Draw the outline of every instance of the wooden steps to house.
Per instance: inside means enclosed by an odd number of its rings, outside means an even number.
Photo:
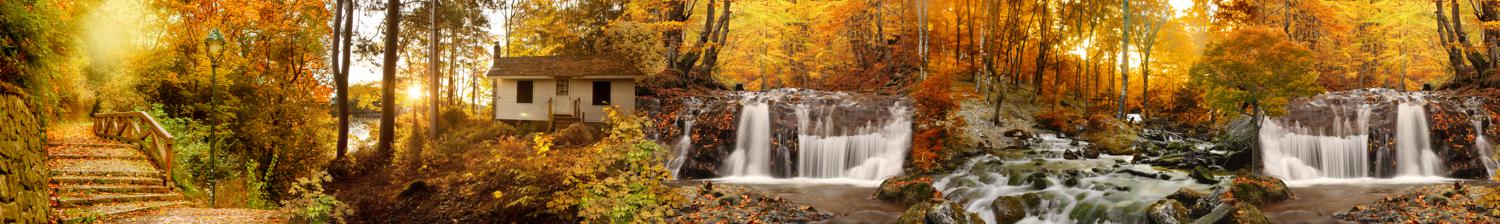
[[[188,204],[184,197],[174,191],[162,172],[134,145],[110,142],[82,144],[77,143],[49,144],[47,165],[51,173],[52,199],[54,203],[53,219],[63,223],[71,223],[102,219],[121,214]]]
[[[565,128],[573,124],[583,123],[582,117],[576,117],[572,115],[568,114],[557,114],[552,117],[552,129],[556,130]]]

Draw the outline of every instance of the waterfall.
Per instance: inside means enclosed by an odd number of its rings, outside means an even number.
[[[1476,120],[1472,122],[1475,128],[1476,134],[1475,145],[1475,149],[1480,157],[1481,160],[1486,167],[1487,178],[1495,178],[1495,170],[1500,167],[1500,163],[1497,163],[1493,157],[1492,146],[1483,132],[1483,125],[1481,121]]]
[[[1432,150],[1429,133],[1430,133],[1424,106],[1418,102],[1407,101],[1398,105],[1397,121],[1397,176],[1437,176],[1440,171],[1439,165],[1441,162]]]
[[[684,119],[684,126],[682,130],[682,135],[677,142],[673,144],[675,158],[674,158],[668,162],[667,166],[673,178],[677,178],[681,168],[686,161],[687,155],[692,148],[691,131],[695,120],[691,119]]]
[[[835,113],[828,113],[817,119],[811,118],[809,105],[798,105],[796,109],[798,124],[799,156],[800,160],[797,167],[798,177],[821,178],[847,178],[865,180],[880,180],[900,173],[905,154],[910,144],[911,123],[907,118],[910,114],[906,107],[897,107],[888,108],[895,119],[882,127],[870,124],[855,129],[855,135],[834,135],[834,130],[841,130],[834,124]]]
[[[847,180],[871,186],[888,177],[900,174],[911,140],[911,109],[903,103],[895,102],[888,104],[863,104],[842,93],[804,92],[786,90],[768,93],[749,93],[740,101],[741,107],[733,151],[723,162],[721,179],[789,178],[796,179]]]
[[[734,152],[729,157],[725,164],[730,174],[734,176],[751,177],[768,177],[770,173],[770,152],[771,134],[769,104],[762,100],[752,98],[748,98],[743,103],[743,108],[740,114],[740,119],[737,130],[736,145]]]
[[[1307,126],[1292,120],[1264,119],[1259,134],[1264,170],[1268,174],[1291,180],[1370,178],[1380,177],[1375,170],[1381,167],[1395,167],[1395,177],[1442,177],[1441,161],[1431,145],[1425,103],[1419,96],[1400,97],[1395,105],[1394,127],[1396,132],[1393,137],[1396,144],[1394,164],[1390,164],[1386,156],[1371,148],[1371,117],[1376,115],[1372,112],[1381,104],[1359,103],[1351,105],[1315,103],[1309,103],[1319,113],[1311,116],[1331,116],[1323,126]],[[1346,115],[1351,112],[1355,115],[1352,119]]]

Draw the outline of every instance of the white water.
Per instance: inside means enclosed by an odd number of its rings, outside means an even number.
[[[838,127],[840,116],[845,116],[834,105],[802,104],[794,105],[794,114],[797,120],[797,160],[781,164],[795,164],[795,176],[780,179],[772,177],[773,159],[791,160],[772,155],[772,134],[770,105],[763,99],[748,95],[741,103],[742,107],[739,125],[737,129],[736,147],[724,164],[728,175],[715,180],[730,182],[751,182],[758,183],[791,181],[820,183],[824,182],[874,186],[886,178],[900,174],[911,140],[911,113],[908,107],[899,103],[887,108],[890,117],[879,122],[868,123],[857,127]]]
[[[685,164],[687,156],[692,147],[691,133],[692,127],[695,123],[695,119],[684,119],[684,127],[682,130],[682,135],[677,142],[673,145],[675,158],[668,162],[667,167],[671,172],[672,177],[675,179],[679,176],[680,169]]]
[[[1477,120],[1472,122],[1474,125],[1476,133],[1475,146],[1479,156],[1486,167],[1487,174],[1486,178],[1495,178],[1495,170],[1500,167],[1500,163],[1497,163],[1492,155],[1492,146],[1484,134],[1483,126],[1481,122]]]
[[[1036,208],[1026,208],[1026,217],[1017,223],[1145,223],[1146,207],[1184,187],[1201,191],[1208,191],[1210,186],[1196,183],[1184,173],[1173,171],[1161,172],[1172,177],[1171,180],[1159,180],[1121,173],[1085,174],[1078,177],[1078,185],[1069,187],[1063,184],[1067,177],[1061,174],[1048,174],[1045,179],[1053,184],[1044,189],[1034,189],[1024,177],[1028,172],[1010,174],[1005,171],[1035,169],[1059,171],[1066,170],[1088,170],[1098,167],[1110,167],[1122,164],[1121,169],[1130,169],[1145,172],[1158,172],[1150,166],[1124,163],[1122,159],[1107,157],[1079,160],[1046,159],[1039,165],[1033,160],[1006,160],[988,155],[972,159],[953,173],[939,177],[933,184],[948,199],[961,203],[966,211],[975,212],[988,223],[997,223],[992,204],[997,198],[1005,196],[1018,196],[1030,193],[1040,194],[1041,202]],[[992,164],[984,168],[979,164]],[[1121,185],[1129,189],[1120,189]]]
[[[1265,119],[1259,133],[1265,173],[1283,178],[1290,184],[1300,181],[1331,182],[1327,179],[1361,179],[1372,178],[1372,170],[1377,164],[1371,164],[1371,157],[1375,156],[1370,149],[1369,121],[1371,114],[1371,105],[1359,105],[1352,108],[1340,106],[1335,107],[1333,133],[1323,133],[1296,124],[1284,125],[1273,119]],[[1397,107],[1395,140],[1396,144],[1396,180],[1419,180],[1442,179],[1441,161],[1432,150],[1424,102],[1416,97],[1402,100]],[[1340,116],[1344,110],[1355,110],[1356,117],[1352,119]]]
[[[764,100],[748,98],[742,103],[743,107],[740,114],[740,121],[737,129],[736,148],[725,163],[728,170],[733,176],[752,177],[764,177],[770,175],[770,154],[771,134],[769,106]]]

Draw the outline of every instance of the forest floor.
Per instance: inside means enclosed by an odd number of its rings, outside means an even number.
[[[226,208],[220,209],[206,208],[177,207],[138,212],[124,215],[116,219],[105,221],[109,223],[237,223],[289,223],[290,215],[278,210],[241,209],[233,208]]]

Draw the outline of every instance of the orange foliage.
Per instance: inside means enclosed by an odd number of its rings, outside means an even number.
[[[912,165],[920,171],[930,171],[939,164],[938,155],[954,143],[952,138],[964,124],[961,119],[956,119],[954,115],[958,108],[952,87],[953,80],[951,74],[939,73],[931,76],[919,83],[911,95],[914,101],[916,125],[917,130],[912,143]]]

